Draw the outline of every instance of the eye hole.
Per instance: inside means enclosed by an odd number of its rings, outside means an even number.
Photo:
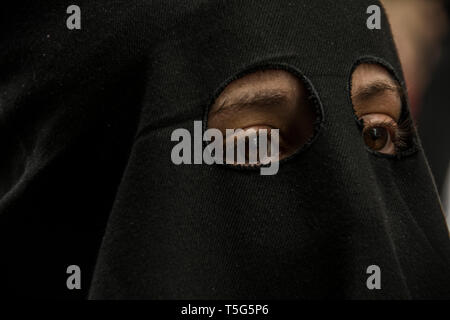
[[[210,108],[208,116],[208,128],[214,128],[220,130],[224,138],[224,159],[227,164],[252,165],[259,165],[283,159],[293,154],[311,139],[313,138],[315,125],[319,116],[314,104],[317,98],[300,78],[284,70],[261,70],[246,75],[233,81],[226,86]],[[226,131],[235,131],[231,137]],[[226,152],[227,148],[232,149],[233,153]],[[268,139],[261,144],[263,137]]]
[[[383,154],[394,155],[407,150],[412,144],[414,127],[409,117],[402,117],[403,98],[404,94],[402,87],[384,67],[374,64],[360,64],[355,69],[352,75],[351,97],[355,113],[358,118],[363,124],[362,137],[365,144],[372,150]]]

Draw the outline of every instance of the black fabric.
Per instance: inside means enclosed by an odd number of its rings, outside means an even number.
[[[450,97],[450,93],[447,87],[450,80],[450,33],[446,38],[443,47],[442,55],[434,73],[432,80],[426,92],[418,121],[420,138],[421,137],[426,154],[429,160],[430,166],[436,181],[439,191],[443,192],[445,181],[450,163],[450,150],[449,146],[450,134],[450,127],[448,122],[450,118],[450,109],[449,105]]]
[[[70,31],[65,28],[65,8],[72,3],[45,4],[24,0],[2,12],[0,52],[1,84],[0,148],[2,152],[0,208],[1,289],[4,294],[40,297],[75,298],[88,296],[93,299],[120,298],[178,299],[327,298],[397,299],[450,297],[449,236],[420,144],[399,157],[378,156],[367,151],[354,116],[349,95],[349,79],[355,64],[362,59],[383,64],[403,82],[399,63],[384,12],[381,31],[366,29],[367,8],[374,0],[263,1],[164,1],[160,3],[141,1],[78,1],[82,11],[82,30]],[[284,68],[309,79],[323,108],[323,118],[316,139],[307,149],[281,164],[277,176],[260,176],[258,171],[239,170],[219,165],[174,165],[171,161],[171,132],[178,128],[193,129],[193,120],[202,120],[214,98],[229,81],[254,68]],[[71,264],[81,265],[84,281],[80,292],[65,289],[66,267]],[[371,265],[381,266],[382,290],[368,290],[366,268]]]

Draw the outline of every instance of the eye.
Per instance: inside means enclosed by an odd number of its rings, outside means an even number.
[[[249,128],[235,130],[233,134],[225,136],[223,148],[226,163],[237,165],[256,165],[265,164],[270,162],[279,160],[284,154],[284,150],[286,149],[285,142],[277,134],[275,146],[272,142],[272,131],[275,129],[267,126],[254,126]],[[232,148],[234,152],[230,153],[226,148]],[[271,150],[274,145],[275,149]]]
[[[385,154],[396,154],[403,146],[401,130],[395,120],[389,116],[382,114],[369,114],[360,118],[363,122],[364,127],[362,131],[362,134],[364,142],[370,149]]]
[[[368,127],[364,129],[363,134],[364,141],[367,146],[373,150],[383,153],[394,153],[391,151],[393,148],[393,144],[390,131],[385,127],[381,125],[378,126]]]

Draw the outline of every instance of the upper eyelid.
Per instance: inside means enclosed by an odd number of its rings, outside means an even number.
[[[395,81],[387,81],[379,80],[370,83],[356,90],[356,93],[351,95],[354,111],[357,117],[360,117],[367,114],[376,113],[383,113],[393,118],[397,121],[400,119],[402,113],[404,97],[404,89]],[[394,94],[395,98],[399,99],[399,105],[379,105],[376,109],[365,104],[371,102],[378,97],[385,97],[390,94]]]
[[[398,123],[393,119],[388,119],[368,120],[363,118],[363,125],[366,126],[366,125],[370,127],[372,126],[383,125],[388,125],[394,128],[398,129],[399,127]],[[389,116],[388,116],[389,118],[391,117]]]
[[[397,83],[385,81],[376,81],[357,89],[355,93],[350,96],[354,102],[358,102],[365,101],[372,98],[383,94],[389,92],[396,93],[400,99],[404,99],[403,98],[405,94],[403,88]]]

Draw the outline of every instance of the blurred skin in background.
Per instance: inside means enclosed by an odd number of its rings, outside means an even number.
[[[448,24],[447,15],[444,8],[444,1],[438,0],[381,0],[384,6],[388,15],[394,38],[399,54],[406,80],[412,113],[414,118],[418,120],[420,113],[420,109],[423,95],[428,85],[434,69],[439,59],[441,52],[442,42],[447,32]]]
[[[424,148],[438,188],[440,193],[449,228],[450,229],[450,128],[448,124],[450,120],[450,95],[448,86],[450,82],[450,35],[449,31],[450,1],[438,0],[381,0],[387,12],[395,41],[405,76],[412,113],[417,124]]]

